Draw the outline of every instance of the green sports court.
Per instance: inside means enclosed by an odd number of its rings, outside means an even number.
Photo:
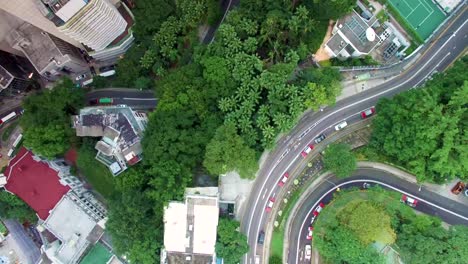
[[[446,17],[445,13],[441,10],[439,6],[431,0],[387,0],[388,3],[398,11],[401,16],[416,32],[423,40],[427,39],[436,28],[444,21]]]

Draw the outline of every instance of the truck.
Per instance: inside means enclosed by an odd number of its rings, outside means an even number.
[[[105,97],[103,97],[98,100],[99,104],[111,104],[113,103],[113,99],[111,98]]]
[[[15,111],[12,112],[0,119],[0,125],[7,122],[8,121],[16,117],[17,115]]]

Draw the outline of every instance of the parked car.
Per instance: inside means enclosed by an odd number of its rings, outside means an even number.
[[[370,107],[372,108],[369,108],[365,110],[360,113],[361,117],[364,119],[374,114],[375,112],[375,107]]]
[[[417,205],[418,201],[418,200],[415,199],[408,196],[404,194],[403,194],[401,199],[401,203],[402,202],[412,207],[415,207]]]
[[[76,77],[76,81],[78,81],[84,79],[86,76],[86,74],[82,74]]]
[[[289,175],[286,171],[283,175],[283,176],[279,182],[278,181],[278,186],[282,187],[287,181],[289,177]]]
[[[343,121],[339,123],[335,126],[335,130],[338,131],[344,128],[348,125],[346,121]]]
[[[271,197],[268,202],[267,205],[266,210],[265,208],[266,212],[270,212],[272,209],[273,205],[275,201],[275,198],[273,197]]]
[[[301,154],[303,158],[307,157],[308,154],[314,149],[314,145],[313,144],[309,144],[301,153]]]
[[[265,236],[265,232],[263,230],[261,231],[260,231],[257,242],[259,243],[257,244],[263,245],[264,243]]]
[[[323,141],[326,137],[324,134],[321,134],[315,138],[314,141],[317,145],[318,144]]]
[[[460,194],[463,190],[465,188],[465,184],[463,182],[459,181],[451,190],[452,193],[456,195]]]
[[[308,227],[308,232],[306,238],[308,240],[312,240],[313,234],[313,229],[315,229],[311,226]]]
[[[97,105],[98,103],[98,99],[93,99],[89,100],[89,105]]]
[[[311,245],[306,245],[305,248],[305,258],[306,260],[310,260],[311,258]]]

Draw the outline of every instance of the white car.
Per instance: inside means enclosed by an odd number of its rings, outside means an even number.
[[[346,121],[343,121],[341,122],[335,126],[335,130],[338,131],[344,128],[348,125]]]
[[[311,245],[306,245],[305,248],[305,258],[306,260],[310,260],[311,258]]]
[[[84,79],[86,76],[86,74],[81,74],[83,75],[80,75],[76,77],[76,81],[78,81]]]

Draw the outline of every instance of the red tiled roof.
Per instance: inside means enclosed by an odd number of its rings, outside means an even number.
[[[47,219],[50,210],[52,210],[64,194],[68,192],[70,188],[60,184],[58,174],[55,170],[51,169],[46,163],[40,162],[33,160],[33,153],[24,148],[21,148],[17,155],[10,162],[5,171],[5,175],[7,178],[7,183],[4,188],[15,194],[28,204],[38,215],[43,220]]]

